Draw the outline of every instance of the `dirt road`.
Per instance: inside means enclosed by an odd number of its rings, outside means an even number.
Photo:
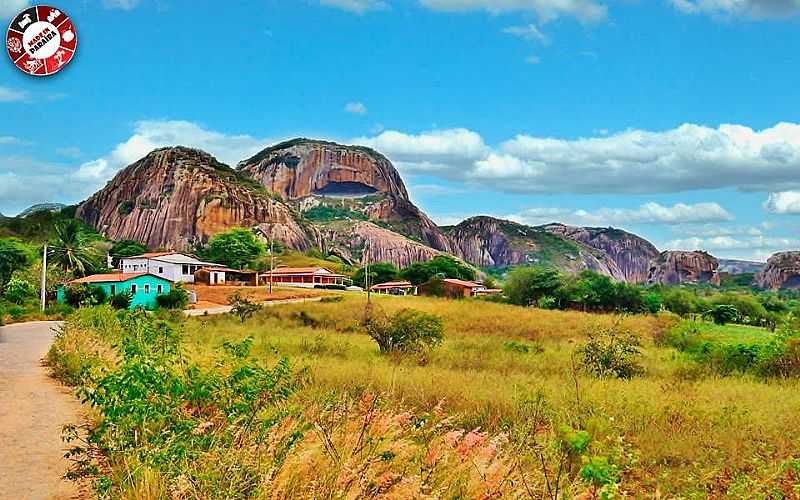
[[[74,499],[83,497],[73,483],[61,479],[66,469],[67,463],[63,456],[65,446],[61,440],[61,428],[66,423],[77,423],[79,419],[79,404],[70,391],[48,376],[46,368],[42,366],[40,360],[46,353],[52,341],[52,329],[58,322],[34,322],[0,327],[0,499]]]

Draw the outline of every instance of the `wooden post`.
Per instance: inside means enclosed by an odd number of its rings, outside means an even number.
[[[40,284],[41,289],[40,291],[41,311],[44,312],[46,305],[46,282],[47,260],[47,254],[48,246],[46,242],[43,247],[42,268]]]

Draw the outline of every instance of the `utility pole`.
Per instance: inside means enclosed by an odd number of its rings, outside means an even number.
[[[371,304],[370,279],[370,270],[369,272],[370,256],[369,252],[370,246],[368,238],[365,242],[364,253],[365,251],[365,283],[367,294],[367,304]]]
[[[273,227],[270,230],[270,268],[269,289],[269,293],[271,296],[273,289],[273,282],[274,260],[274,242]]]
[[[43,249],[42,266],[40,285],[40,289],[41,311],[44,312],[46,305],[46,282],[47,260],[47,256],[48,246],[45,241]]]

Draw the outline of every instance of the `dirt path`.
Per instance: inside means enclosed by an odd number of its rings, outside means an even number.
[[[70,391],[48,376],[46,368],[42,366],[40,360],[46,353],[52,341],[52,329],[58,322],[33,322],[0,328],[0,499],[67,499],[84,498],[74,484],[61,478],[66,469],[67,463],[63,457],[64,445],[61,440],[61,428],[66,423],[77,423],[79,419],[79,404]]]
[[[188,316],[199,316],[221,314],[229,313],[232,309],[232,306],[220,305],[215,305],[212,307],[201,307],[201,308],[185,310],[184,313]],[[272,307],[282,305],[309,302],[318,302],[322,300],[322,297],[311,297],[309,298],[283,299],[261,302],[262,305],[266,307]]]

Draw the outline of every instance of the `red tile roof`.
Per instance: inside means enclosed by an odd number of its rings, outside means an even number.
[[[128,259],[132,259],[151,258],[161,257],[162,256],[175,254],[177,252],[170,251],[165,252],[151,252],[124,258]]]
[[[97,274],[88,276],[70,281],[70,283],[91,283],[114,282],[123,282],[141,276],[149,274],[150,273],[110,273],[108,274]]]
[[[467,288],[471,288],[480,287],[480,285],[474,282],[461,280],[459,279],[446,278],[443,281],[450,284]]]
[[[278,267],[273,270],[272,274],[276,275],[283,274],[313,274],[321,270],[329,271],[330,276],[344,276],[334,273],[326,268],[320,267]],[[270,274],[269,270],[262,274],[268,275]]]

